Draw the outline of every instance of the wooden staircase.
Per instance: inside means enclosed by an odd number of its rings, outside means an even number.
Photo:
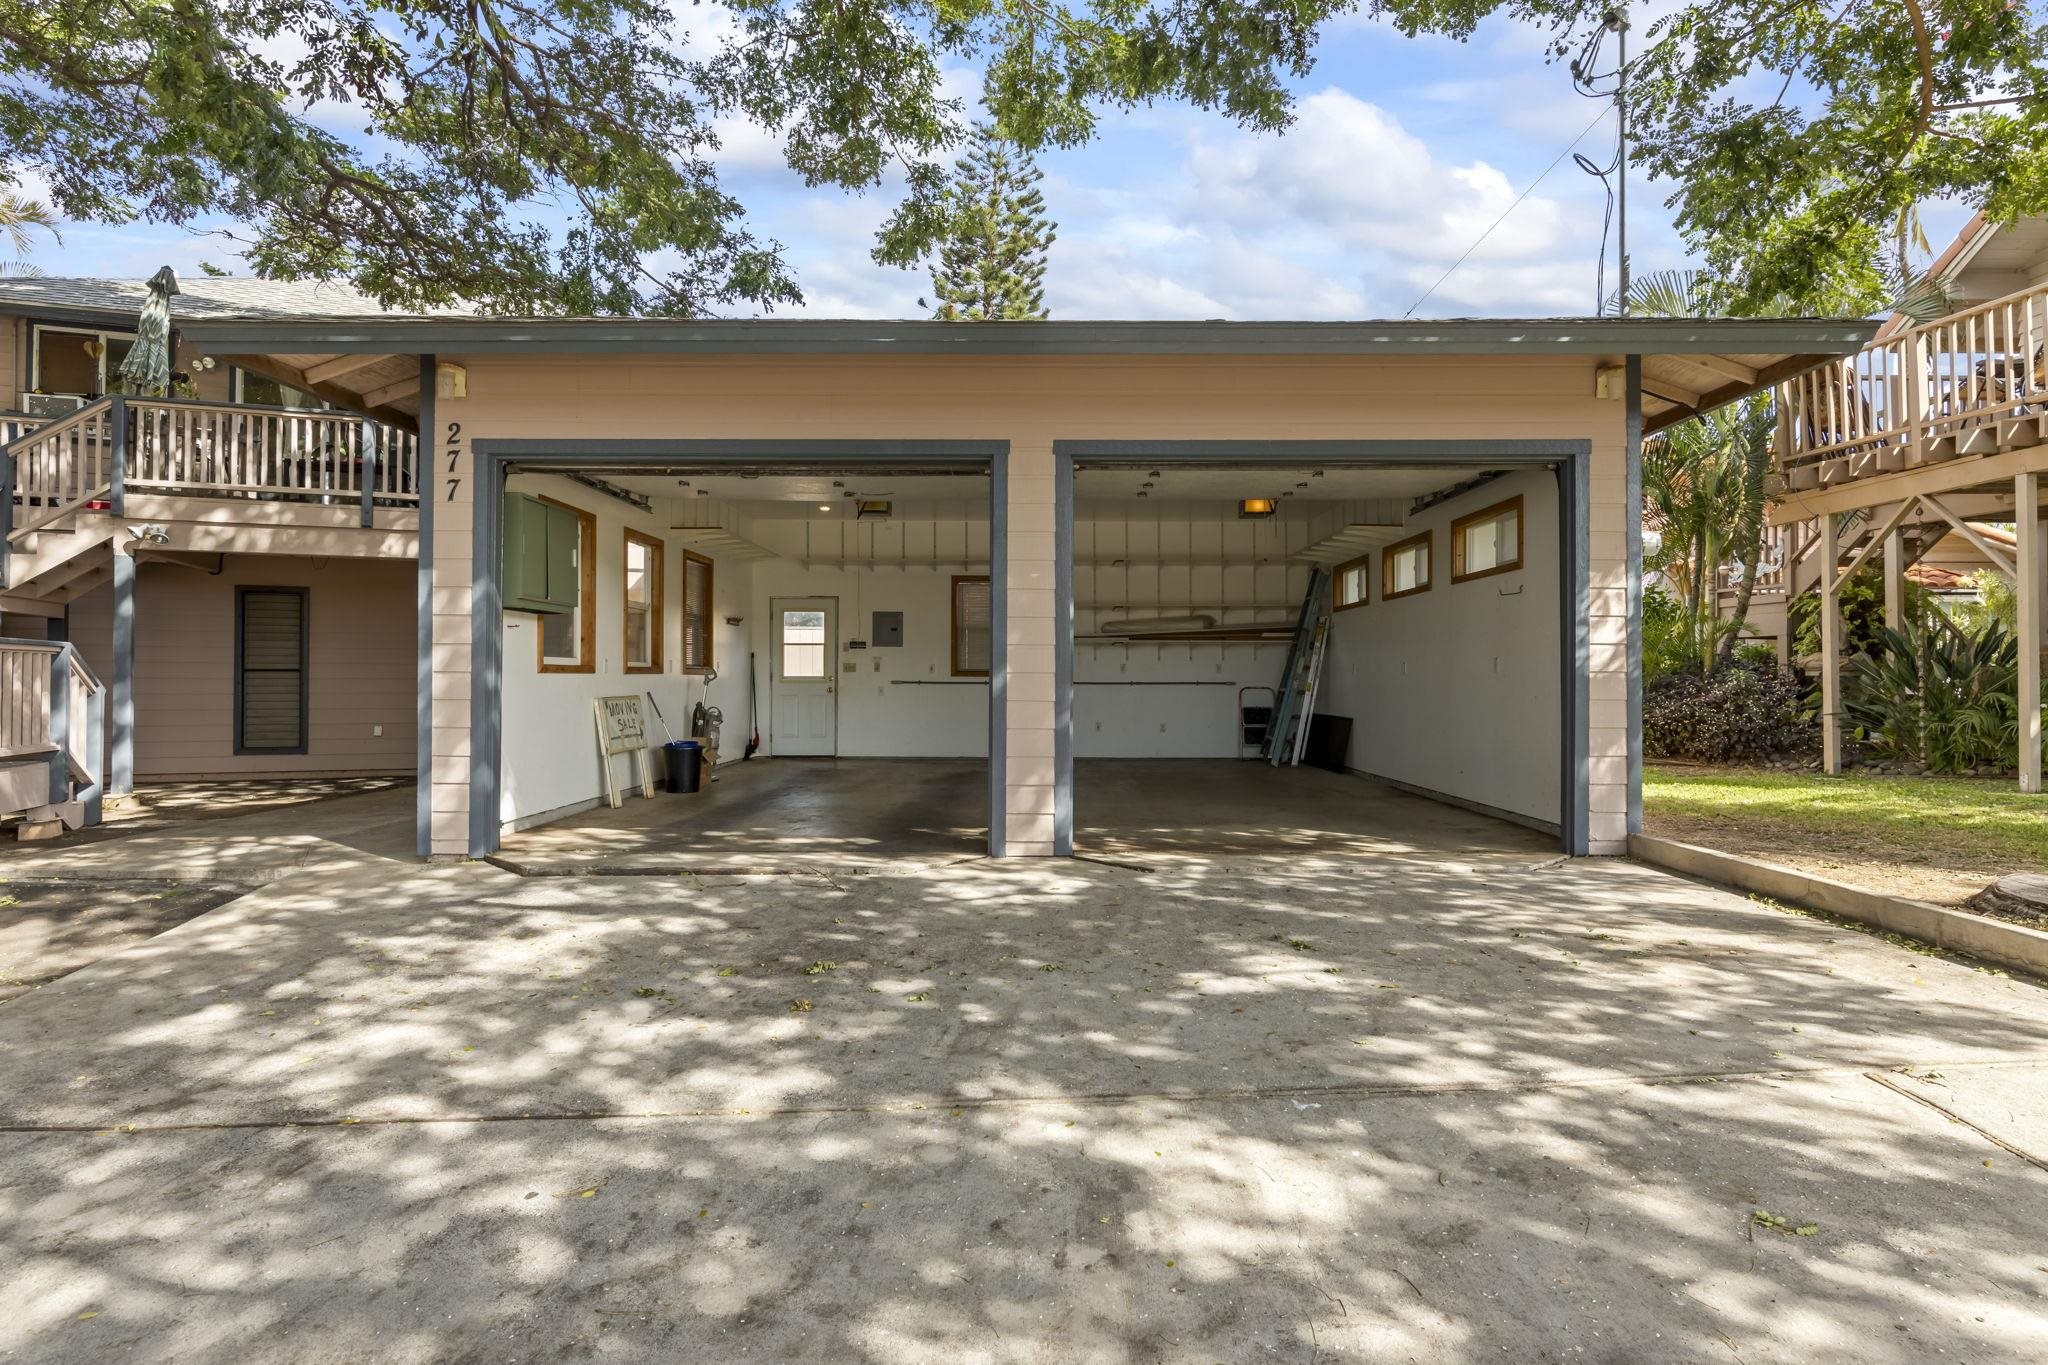
[[[19,838],[45,837],[99,822],[105,763],[106,689],[70,643],[0,638],[0,818],[20,816]]]

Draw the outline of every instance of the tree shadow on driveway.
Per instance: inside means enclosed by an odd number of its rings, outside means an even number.
[[[1,1010],[0,1346],[44,1358],[455,1360],[567,1356],[856,1360],[1617,1359],[2036,1360],[2048,1347],[2038,1229],[2048,1215],[2048,1176],[1865,1077],[1894,1068],[2039,1076],[2048,1059],[2048,993],[1622,863],[1454,866],[1421,850],[1303,868],[974,866],[900,877],[526,880],[472,864],[281,882]]]

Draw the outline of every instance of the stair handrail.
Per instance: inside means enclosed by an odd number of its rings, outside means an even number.
[[[118,488],[124,452],[123,399],[114,396],[101,398],[8,443],[0,452],[0,538],[14,542],[76,511],[81,506]]]
[[[0,637],[0,682],[6,682],[6,707],[0,713],[0,758],[43,758],[50,770],[48,794],[51,805],[77,799],[84,806],[85,824],[99,824],[104,783],[106,687],[71,642]],[[38,655],[47,657],[47,663],[31,662]]]

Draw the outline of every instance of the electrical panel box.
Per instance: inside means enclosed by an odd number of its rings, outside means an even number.
[[[903,613],[899,611],[875,611],[872,616],[871,640],[874,647],[903,647]]]
[[[553,614],[572,611],[577,604],[581,523],[573,512],[530,495],[507,492],[503,510],[502,577],[501,592],[503,609]]]

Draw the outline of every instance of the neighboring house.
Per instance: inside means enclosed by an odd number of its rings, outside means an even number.
[[[988,798],[956,812],[999,855],[1066,855],[1088,832],[1075,800],[1077,758],[1236,756],[1239,689],[1278,684],[1313,570],[1335,575],[1316,713],[1350,718],[1325,761],[1551,831],[1568,853],[1620,853],[1639,818],[1637,436],[1862,346],[1875,327],[1857,321],[1600,319],[1326,323],[890,322],[265,316],[185,322],[200,353],[420,427],[419,502],[410,441],[355,417],[262,418],[258,437],[129,403],[123,433],[45,427],[42,446],[15,444],[11,590],[37,592],[78,552],[112,558],[107,606],[72,600],[73,626],[111,620],[108,686],[133,688],[133,716],[113,705],[106,735],[118,771],[247,771],[228,759],[332,772],[391,765],[401,744],[416,756],[421,854],[487,855],[507,831],[580,811],[601,799],[592,703],[650,692],[676,728],[697,701],[722,709],[728,759],[757,728],[768,754],[986,762]],[[785,767],[804,796],[747,818],[792,847],[828,841],[819,811],[860,791]],[[228,730],[265,737],[297,686],[304,756],[230,754]],[[214,625],[162,625],[148,593],[160,581]],[[275,596],[221,624],[237,588],[310,588],[298,610]],[[322,747],[322,675],[362,666],[331,700],[347,723]],[[380,579],[322,599],[323,574],[405,573],[405,598]],[[410,717],[394,716],[396,665],[384,653],[402,635]],[[378,450],[378,489],[359,493],[360,440]],[[308,447],[273,422],[337,422]],[[150,704],[195,709],[151,738]],[[111,489],[100,451],[124,452],[126,488]],[[322,654],[318,632],[339,622],[341,644]],[[112,403],[66,421],[110,422]]]
[[[40,278],[0,279],[0,439],[12,436],[0,515],[0,638],[50,641],[40,660],[68,641],[77,676],[99,678],[124,722],[108,732],[113,790],[139,778],[408,773],[414,768],[414,563],[417,553],[415,446],[417,367],[348,368],[360,387],[343,393],[329,387],[330,372],[269,358],[228,362],[185,335],[193,321],[222,316],[376,316],[377,304],[346,286],[205,277],[183,281],[173,301],[175,395],[171,399],[111,398],[146,290],[140,281]],[[0,733],[0,757],[51,739]]]
[[[1884,567],[1889,613],[1896,621],[1908,572],[1922,563],[1934,579],[1988,565],[2015,581],[2020,594],[2021,699],[2039,696],[2044,627],[2048,612],[2048,555],[2042,547],[2043,474],[2048,471],[2048,218],[2034,217],[2000,228],[1977,217],[1930,268],[1958,300],[1956,311],[1928,325],[1893,316],[1864,350],[1779,384],[1776,468],[1785,493],[1770,509],[1771,538],[1752,621],[1782,621],[1785,601],[1809,590],[1822,593],[1824,746],[1828,771],[1840,769],[1840,630],[1835,594],[1847,573],[1870,562]],[[2039,707],[2022,705],[2021,789],[2042,789]],[[1982,523],[2017,525],[2015,537],[1993,535]]]

